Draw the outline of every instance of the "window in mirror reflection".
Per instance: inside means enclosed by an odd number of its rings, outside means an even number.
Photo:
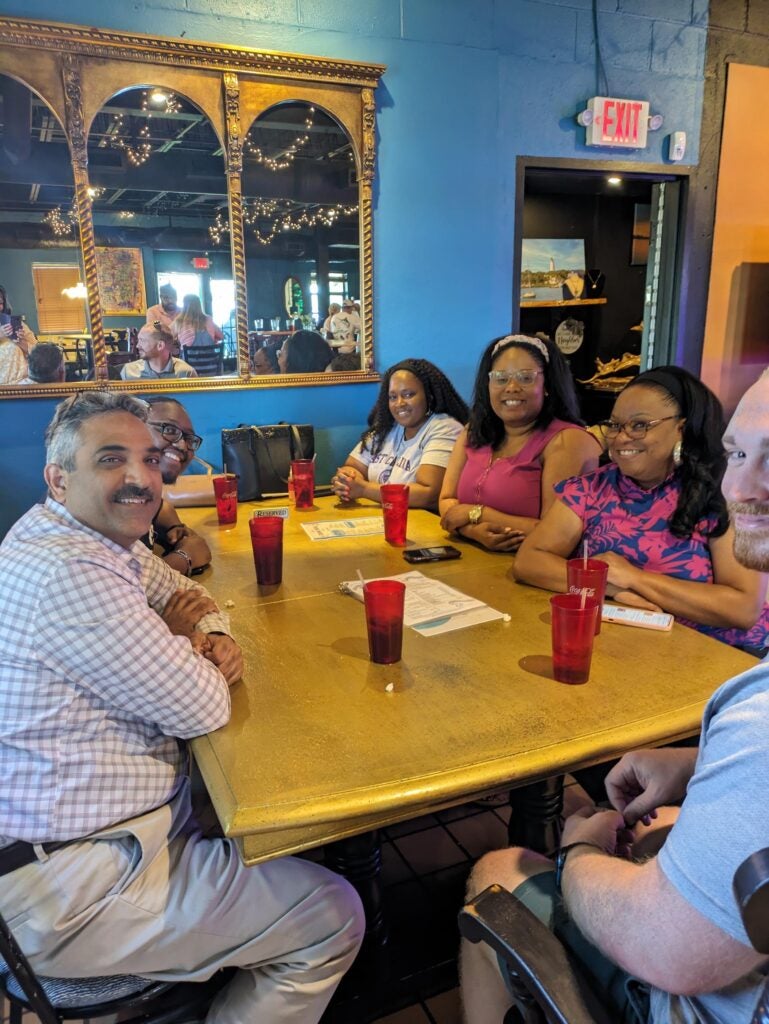
[[[359,311],[352,306],[342,317],[344,300],[358,299],[361,289],[358,185],[352,144],[345,130],[329,114],[304,102],[291,102],[270,108],[253,121],[244,142],[243,195],[251,372],[255,374],[324,372],[336,354],[352,356],[346,361],[360,371],[361,323]],[[303,294],[303,310],[286,310],[286,281]],[[300,338],[285,347],[285,342],[297,332],[314,332],[316,339]],[[275,370],[272,358],[286,348]],[[224,218],[219,226],[223,236],[229,229]],[[340,318],[332,328],[331,317],[338,312]],[[329,314],[332,302],[340,308]]]
[[[228,213],[227,183],[222,145],[207,115],[186,97],[158,83],[129,89],[112,96],[97,114],[89,130],[89,180],[94,193],[92,205],[102,307],[107,335],[110,378],[137,379],[145,377],[238,376],[234,287],[228,236],[217,239],[210,228]],[[120,270],[110,273],[123,257]]]
[[[0,74],[0,384],[31,383],[27,358],[38,339],[60,345],[66,356],[65,370],[68,380],[82,379],[88,374],[88,321],[82,294],[82,273],[70,154],[62,126],[45,101],[21,82]],[[79,286],[79,290],[72,300],[62,290]],[[46,271],[47,290],[43,296],[42,281]],[[44,307],[48,316],[43,323],[40,316]]]

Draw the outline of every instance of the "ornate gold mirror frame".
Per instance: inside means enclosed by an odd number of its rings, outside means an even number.
[[[176,390],[315,385],[375,380],[373,357],[372,187],[375,167],[375,89],[385,66],[364,63],[108,31],[64,24],[0,17],[0,73],[22,84],[47,105],[63,127],[69,149],[74,180],[74,204],[85,280],[94,371],[93,382],[0,386],[0,397],[42,396],[96,386],[146,390],[149,383],[108,381],[103,306],[97,279],[96,244],[88,156],[89,131],[101,109],[118,94],[132,89],[163,87],[194,103],[207,117],[222,146],[228,189],[229,234],[235,297],[235,319],[239,373],[235,376],[151,381],[153,389]],[[353,174],[357,177],[361,323],[361,371],[254,377],[249,367],[249,338],[243,198],[244,142],[251,125],[264,112],[282,104],[302,103],[317,107],[339,124],[349,138]]]

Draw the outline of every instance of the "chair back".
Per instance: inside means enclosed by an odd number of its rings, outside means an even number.
[[[7,983],[8,975],[13,976],[22,990],[29,1004],[30,1009],[37,1015],[41,1024],[59,1024],[59,1017],[47,997],[27,959],[17,943],[4,918],[0,914],[0,956],[4,962],[0,967],[0,977],[3,989],[7,991]]]
[[[182,351],[182,359],[195,369],[200,376],[214,376],[223,374],[223,345],[219,343],[214,345],[199,345],[183,346]]]

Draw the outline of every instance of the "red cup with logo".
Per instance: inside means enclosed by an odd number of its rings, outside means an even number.
[[[375,580],[365,583],[363,589],[370,655],[371,661],[381,664],[390,664],[401,661],[405,590],[404,582],[393,580]]]
[[[291,460],[291,477],[293,488],[294,505],[297,510],[314,508],[314,460]]]
[[[598,607],[597,603],[584,603],[581,595],[571,594],[560,594],[551,597],[552,649],[554,676],[557,681],[572,684],[579,684],[587,682],[589,676]]]
[[[407,542],[407,524],[409,501],[409,486],[401,484],[383,484],[380,488],[381,499],[383,512],[385,540],[394,546],[405,547]]]
[[[264,586],[276,585],[282,582],[283,540],[283,530],[284,518],[280,516],[255,514],[249,521],[250,532],[257,580],[258,584]]]
[[[573,558],[567,561],[567,580],[569,593],[580,595],[585,592],[587,602],[596,604],[599,608],[596,624],[595,634],[599,635],[601,628],[601,612],[604,602],[608,571],[608,564],[596,559]]]
[[[213,477],[213,484],[219,525],[230,525],[237,523],[238,485],[238,478],[236,474],[227,473]]]

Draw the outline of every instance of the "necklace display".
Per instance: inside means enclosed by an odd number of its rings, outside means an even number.
[[[600,269],[585,270],[585,296],[589,298],[596,298],[601,296],[605,283],[605,276]]]

